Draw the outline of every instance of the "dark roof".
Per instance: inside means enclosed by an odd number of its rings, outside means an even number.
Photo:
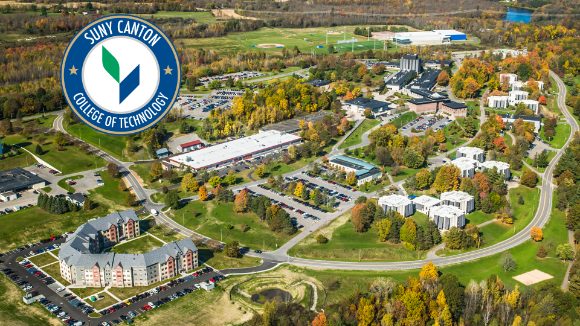
[[[385,64],[383,65],[387,66],[400,67],[400,62],[381,62],[381,64]]]
[[[75,201],[79,203],[83,203],[85,198],[85,196],[81,193],[74,193],[68,196],[70,199]]]
[[[414,60],[418,59],[418,55],[416,54],[406,54],[401,58],[404,59]]]
[[[0,193],[17,190],[30,187],[37,184],[45,181],[45,180],[31,172],[25,170],[21,168],[15,168],[10,170],[0,171]]]
[[[425,89],[431,89],[435,84],[438,77],[441,72],[441,70],[428,70],[422,74],[422,76],[414,81],[413,86],[416,86]]]
[[[452,109],[460,109],[467,108],[467,106],[465,104],[451,101],[443,104],[443,105]]]
[[[501,117],[504,118],[518,119],[521,118],[524,120],[535,121],[541,122],[543,118],[539,117],[527,116],[520,115],[506,114],[500,114]]]
[[[400,71],[396,73],[393,77],[386,82],[387,85],[400,85],[406,81],[415,71],[403,70],[405,71]]]
[[[364,97],[360,97],[349,101],[344,102],[347,104],[354,105],[360,107],[368,108],[372,110],[375,109],[387,106],[388,107],[390,103],[388,102],[377,101],[377,100],[365,98]]]
[[[311,85],[315,87],[319,87],[327,85],[331,84],[330,83],[330,82],[322,80],[310,80],[312,81],[307,81],[303,83]]]
[[[441,101],[446,99],[448,98],[447,94],[440,92],[434,92],[424,89],[418,88],[414,88],[414,84],[413,86],[409,88],[410,91],[418,95],[435,100]]]
[[[446,66],[452,67],[451,66],[453,65],[453,61],[439,60],[425,60],[424,62],[427,64],[431,63],[439,65],[442,63]]]
[[[408,102],[416,105],[420,105],[425,104],[434,103],[442,101],[443,100],[436,100],[429,98],[414,98],[416,99],[412,99],[408,100]]]

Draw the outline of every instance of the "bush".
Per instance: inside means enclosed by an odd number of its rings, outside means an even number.
[[[315,238],[316,241],[321,244],[326,243],[328,240],[325,236],[319,233]]]
[[[541,258],[545,258],[547,255],[547,251],[543,244],[541,244],[538,248],[536,253],[537,257]]]
[[[519,196],[517,204],[518,203],[520,205],[524,205],[525,202],[524,201],[523,196]]]
[[[525,170],[521,178],[521,184],[527,187],[531,188],[535,188],[537,184],[538,180],[538,177],[536,173],[530,170]]]
[[[506,272],[515,270],[517,268],[517,264],[511,253],[510,253],[506,251],[506,252],[503,253],[498,261],[498,265]]]

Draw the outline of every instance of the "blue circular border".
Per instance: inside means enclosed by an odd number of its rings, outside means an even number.
[[[61,64],[61,85],[65,98],[71,109],[79,119],[97,131],[114,135],[125,135],[134,134],[145,130],[153,126],[169,113],[179,93],[181,85],[181,73],[179,57],[174,45],[164,32],[153,24],[139,17],[128,15],[110,15],[95,20],[80,30],[71,41],[65,50]],[[89,98],[82,83],[82,67],[88,53],[100,42],[106,39],[119,36],[125,36],[138,40],[152,51],[157,59],[159,66],[159,84],[154,95],[150,101],[141,108],[133,112],[121,114],[104,111]],[[91,44],[87,46],[82,46],[79,39],[92,28],[109,20],[112,22],[111,29],[115,32],[119,26],[118,22],[123,20],[123,27],[128,22],[132,23],[136,22],[144,25],[158,33],[161,38],[153,47],[142,39],[131,34],[110,33]],[[158,99],[160,93],[167,98],[161,100],[168,106],[156,114],[154,118],[148,119],[148,124],[125,128],[121,128],[121,118],[126,118],[140,114],[144,114],[145,111],[156,112],[151,106]],[[83,93],[88,105],[94,108],[101,114],[101,120],[97,123],[91,119],[95,116],[94,111],[90,116],[83,112],[75,102],[73,98],[77,93]],[[116,119],[116,126],[112,128],[105,125],[106,115]],[[172,68],[172,75],[164,74],[164,67]],[[68,73],[73,66],[79,71],[75,74]],[[72,81],[71,78],[78,78]]]

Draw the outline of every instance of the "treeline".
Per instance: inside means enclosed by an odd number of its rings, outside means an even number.
[[[75,212],[80,211],[81,207],[68,200],[64,197],[58,197],[50,196],[47,194],[39,193],[37,200],[37,206],[51,214],[58,215],[63,214],[69,212]],[[92,205],[91,200],[85,197],[84,206],[84,210],[90,210]]]
[[[355,28],[353,33],[356,35],[365,36],[372,35],[373,32],[382,32],[386,31],[395,32],[408,32],[408,28],[407,27],[403,27],[391,26],[386,25],[384,26],[380,26],[364,28],[356,27]]]
[[[433,263],[425,264],[417,277],[409,276],[406,281],[399,282],[389,277],[381,277],[371,280],[366,287],[341,296],[335,302],[323,304],[323,311],[317,314],[297,313],[302,310],[294,303],[284,303],[274,300],[265,304],[263,314],[256,314],[242,325],[251,326],[296,325],[329,326],[334,325],[357,325],[361,326],[380,325],[384,326],[405,325],[422,325],[451,326],[455,325],[516,326],[578,325],[580,319],[576,310],[578,301],[571,292],[564,292],[559,285],[552,282],[544,282],[532,287],[521,289],[517,286],[512,289],[508,288],[496,274],[478,282],[472,279],[466,284],[462,284],[457,275],[450,273],[440,273]],[[329,276],[322,279],[328,291],[338,291],[343,285],[339,279]]]

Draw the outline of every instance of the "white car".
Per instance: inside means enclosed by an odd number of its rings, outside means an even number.
[[[155,305],[151,302],[149,302],[148,304],[152,309],[157,307],[155,306],[157,305]]]
[[[109,323],[105,322],[101,322],[103,323],[100,325],[105,326],[110,326]]]
[[[65,290],[65,288],[60,288],[56,290],[57,293],[61,292]]]

